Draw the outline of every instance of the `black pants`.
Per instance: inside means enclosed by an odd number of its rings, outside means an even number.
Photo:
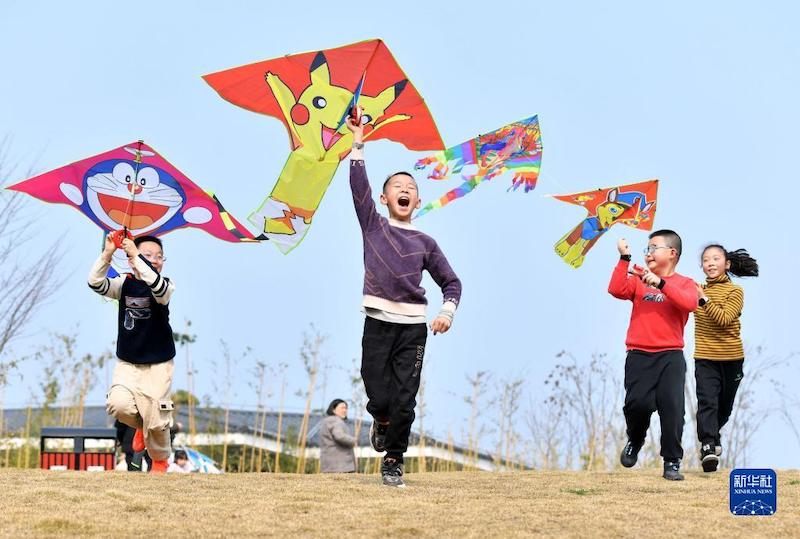
[[[427,328],[425,324],[397,324],[366,317],[362,342],[362,357],[361,372],[368,399],[367,410],[375,420],[382,423],[389,422],[385,441],[387,456],[401,459],[407,448],[411,426],[415,417],[416,396],[420,383],[420,377],[427,336]]]
[[[696,389],[698,402],[697,413],[697,430],[698,438],[701,444],[712,443],[719,445],[721,428],[727,423],[733,408],[735,396],[743,376],[743,360],[727,361],[714,361],[702,359],[695,359],[695,367]]]
[[[626,357],[624,383],[626,394],[623,408],[626,421],[628,438],[635,444],[644,444],[652,413],[657,410],[661,425],[661,456],[666,460],[675,460],[684,457],[681,442],[684,424],[684,411],[685,407],[684,390],[686,365],[682,350],[673,350],[651,353],[631,349]]]

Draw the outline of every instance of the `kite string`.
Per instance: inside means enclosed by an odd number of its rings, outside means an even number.
[[[574,188],[568,188],[553,175],[550,173],[543,174],[540,170],[539,178],[540,182],[543,178],[547,184],[547,182],[554,183],[558,188],[560,193],[569,193],[574,191]],[[550,197],[554,195],[548,194],[543,194],[542,197]]]
[[[136,165],[134,173],[133,183],[128,202],[124,213],[125,217],[123,224],[124,235],[128,236],[128,225],[130,224],[131,218],[129,212],[132,211],[132,206],[134,202],[136,193],[137,181],[138,174],[142,159],[141,147],[144,141],[139,139],[137,151],[135,155],[134,161]]]

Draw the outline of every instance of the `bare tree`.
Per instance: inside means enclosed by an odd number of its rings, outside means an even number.
[[[77,339],[78,329],[69,334],[55,333],[51,335],[50,342],[39,347],[33,356],[44,365],[42,370],[43,378],[40,383],[42,393],[40,402],[41,410],[37,422],[40,427],[55,424],[61,426],[82,426],[86,397],[97,384],[97,372],[114,356],[109,350],[97,355],[87,354],[78,357],[77,348]]]
[[[470,387],[470,394],[464,398],[464,402],[469,405],[470,413],[468,421],[467,442],[469,457],[472,461],[473,466],[477,465],[478,456],[480,449],[480,439],[486,432],[485,426],[478,424],[483,411],[483,398],[488,388],[488,383],[491,377],[489,371],[477,371],[474,376],[465,375]]]
[[[499,390],[500,396],[492,402],[498,414],[498,434],[494,457],[495,465],[498,469],[503,465],[507,468],[513,465],[516,458],[515,450],[518,439],[516,428],[516,415],[519,409],[520,401],[524,380],[520,378],[508,378],[499,381]]]
[[[721,463],[727,467],[747,466],[748,454],[753,438],[770,415],[774,413],[780,414],[781,404],[770,402],[769,397],[779,393],[780,384],[776,379],[765,378],[787,366],[791,356],[785,357],[769,355],[763,347],[747,348],[744,369],[745,375],[739,387],[731,416],[728,424],[722,432],[722,443],[724,450]]]
[[[57,241],[42,244],[36,224],[37,214],[28,211],[27,198],[23,195],[5,189],[18,167],[9,162],[10,137],[6,136],[0,140],[0,387],[5,386],[9,373],[18,367],[22,357],[13,357],[9,347],[22,333],[34,315],[55,293],[64,281],[57,268],[63,255]],[[32,175],[30,168],[26,176]]]
[[[190,351],[190,345],[196,342],[197,336],[189,333],[191,325],[191,321],[185,318],[185,333],[173,332],[173,337],[176,343],[180,347],[184,347],[185,353],[185,362],[187,374],[187,385],[186,390],[190,396],[186,404],[187,408],[189,441],[190,445],[194,443],[194,437],[196,434],[195,409],[196,401],[191,397],[195,394],[194,387],[194,376],[196,372],[193,367]]]
[[[350,409],[354,411],[354,436],[357,441],[360,440],[360,434],[363,423],[364,415],[367,400],[364,385],[361,378],[360,369],[360,363],[359,359],[354,357],[352,361],[352,366],[348,376],[351,384],[351,400]]]
[[[300,393],[300,396],[305,396],[306,400],[304,413],[300,429],[298,433],[298,456],[296,469],[296,473],[303,473],[305,470],[306,459],[305,454],[309,425],[311,407],[319,369],[322,345],[328,337],[322,334],[311,324],[311,333],[304,332],[303,341],[300,352],[300,357],[308,377],[308,384],[305,394]]]

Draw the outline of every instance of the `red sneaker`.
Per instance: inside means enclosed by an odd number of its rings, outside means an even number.
[[[169,466],[168,460],[152,460],[152,467],[150,471],[153,473],[166,473]]]
[[[136,429],[135,434],[133,438],[132,445],[132,449],[136,452],[142,452],[145,448],[145,444],[143,432],[141,429]]]

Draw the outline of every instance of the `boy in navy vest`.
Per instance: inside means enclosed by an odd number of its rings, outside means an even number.
[[[363,128],[348,118],[347,124],[354,137],[350,168],[350,179],[355,208],[363,236],[365,272],[362,308],[366,315],[362,343],[362,359],[361,372],[368,398],[367,410],[372,416],[371,441],[375,451],[386,452],[382,466],[383,483],[388,486],[403,487],[403,455],[407,448],[419,386],[427,333],[425,290],[420,286],[423,270],[427,270],[442,291],[444,300],[442,308],[430,326],[434,334],[448,332],[461,295],[461,283],[435,241],[411,225],[411,215],[420,205],[416,182],[410,174],[404,172],[390,175],[384,183],[380,201],[388,207],[389,219],[378,214],[363,161]]]
[[[89,287],[100,295],[119,300],[117,351],[118,360],[107,397],[107,412],[114,418],[136,429],[133,444],[134,451],[146,450],[152,459],[152,472],[166,472],[170,453],[170,429],[172,422],[171,382],[173,378],[175,349],[172,329],[169,323],[169,301],[175,287],[170,280],[159,275],[165,261],[161,240],[152,236],[141,236],[134,240],[126,239],[121,242],[133,273],[108,279],[107,274],[115,246],[110,234],[106,239],[104,250],[93,266],[88,279]]]

